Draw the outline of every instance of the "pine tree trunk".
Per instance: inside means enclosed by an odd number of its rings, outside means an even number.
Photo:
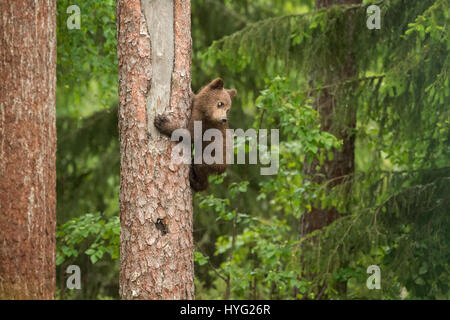
[[[153,118],[164,111],[186,126],[190,109],[191,90],[190,85],[191,44],[190,25],[190,0],[163,1],[141,0],[117,0],[117,11],[119,74],[119,123],[121,162],[120,205],[121,232],[120,259],[120,294],[123,299],[194,299],[193,232],[193,219],[192,196],[188,177],[189,169],[187,165],[172,165],[170,159],[171,151],[175,144],[160,134],[153,125]]]
[[[55,107],[56,58],[56,0],[43,1],[11,0],[0,2],[0,151],[0,299],[53,299],[55,294],[55,237],[56,215],[56,169],[55,164],[56,142]]]
[[[325,181],[329,180],[333,180],[328,187],[333,187],[345,181],[345,179],[354,173],[354,163],[355,141],[354,130],[356,127],[356,108],[351,109],[346,115],[345,123],[334,123],[336,110],[339,105],[332,93],[327,89],[323,89],[321,94],[315,102],[316,108],[319,112],[321,117],[321,128],[325,131],[330,132],[343,141],[342,152],[334,150],[334,156],[332,161],[325,161],[322,172]],[[329,225],[339,216],[335,209],[327,210],[322,210],[314,207],[311,212],[303,215],[300,224],[300,231],[302,236]],[[334,84],[352,78],[356,75],[351,38],[354,26],[349,24],[350,29],[348,38],[342,41],[347,41],[348,55],[344,65],[336,67],[333,71],[323,70],[316,71],[326,73],[326,84]],[[362,0],[316,0],[316,9],[327,7],[336,4],[359,4]],[[312,171],[317,163],[313,163],[311,171]]]
[[[342,151],[333,150],[334,156],[332,161],[325,161],[320,172],[323,176],[318,182],[333,181],[327,185],[330,188],[334,187],[351,179],[355,169],[355,140],[356,118],[356,108],[351,108],[345,112],[345,119],[340,118],[341,123],[337,122],[335,118],[337,112],[339,112],[339,102],[329,89],[324,89],[316,100],[315,105],[321,117],[321,126],[322,130],[332,133],[339,139],[343,141]],[[322,70],[317,70],[325,75],[325,85],[335,84],[354,77],[357,75],[353,56],[354,50],[352,41],[355,28],[350,17],[348,27],[348,33],[343,35],[343,43],[346,47],[348,52],[344,64],[339,66]],[[313,232],[329,225],[339,217],[339,214],[335,208],[327,209],[313,208],[310,212],[303,214],[300,221],[300,236],[303,237]],[[315,5],[316,9],[325,8],[338,4],[343,5],[361,4],[362,0],[316,0]],[[316,173],[314,167],[319,163],[313,162],[312,166],[306,169],[311,174]],[[345,292],[346,283],[343,283],[341,292]],[[347,14],[352,15],[353,11],[348,11]],[[325,288],[320,288],[321,293]]]

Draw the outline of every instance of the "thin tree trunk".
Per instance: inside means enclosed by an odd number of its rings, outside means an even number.
[[[0,299],[54,299],[56,285],[55,274],[56,179],[55,155],[56,150],[55,99],[56,63],[56,1],[6,0],[0,2],[0,183]]]
[[[153,125],[153,118],[164,111],[169,112],[174,119],[186,125],[190,111],[190,67],[191,59],[190,0],[161,1],[141,0],[117,0],[117,13],[119,74],[119,123],[121,162],[120,213],[121,222],[120,269],[120,294],[123,299],[194,299],[193,230],[192,195],[188,178],[189,166],[171,164],[171,151],[175,144],[166,137],[161,135]]]
[[[355,169],[354,159],[355,147],[356,108],[350,108],[346,110],[344,122],[338,123],[335,118],[340,106],[338,101],[331,91],[333,89],[324,89],[316,100],[315,105],[321,117],[321,129],[331,133],[343,141],[342,151],[333,150],[334,155],[333,160],[324,162],[320,172],[323,176],[320,181],[332,181],[328,186],[330,189],[351,179]],[[348,49],[348,53],[344,64],[340,66],[335,66],[331,69],[316,71],[325,73],[325,84],[334,84],[353,77],[357,75],[354,62],[353,33],[355,28],[350,17],[348,25],[348,32],[343,40],[345,45]],[[300,221],[300,235],[303,237],[313,232],[329,225],[340,217],[336,208],[327,209],[313,208],[310,212],[303,214]],[[362,0],[316,0],[315,5],[316,9],[325,8],[339,4],[361,4]],[[314,168],[318,163],[314,162],[307,170],[312,174],[316,173]],[[354,13],[350,11],[346,14],[350,15]],[[345,292],[345,283],[342,290]]]

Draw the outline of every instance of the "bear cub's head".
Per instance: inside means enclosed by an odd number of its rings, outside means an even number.
[[[236,96],[237,92],[236,89],[225,89],[223,80],[221,78],[217,78],[200,90],[200,92],[194,97],[194,108],[201,114],[203,119],[217,126],[225,126],[228,122],[228,112],[231,107],[232,99]]]

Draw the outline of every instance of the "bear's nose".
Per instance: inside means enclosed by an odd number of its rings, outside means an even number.
[[[222,122],[225,123],[227,122],[227,118],[222,118]]]

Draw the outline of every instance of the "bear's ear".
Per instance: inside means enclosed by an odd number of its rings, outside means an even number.
[[[222,79],[221,78],[217,78],[215,79],[209,84],[209,88],[214,89],[223,89],[224,85],[224,83]]]
[[[227,89],[228,94],[229,94],[231,99],[233,99],[237,94],[237,90],[235,89]]]

